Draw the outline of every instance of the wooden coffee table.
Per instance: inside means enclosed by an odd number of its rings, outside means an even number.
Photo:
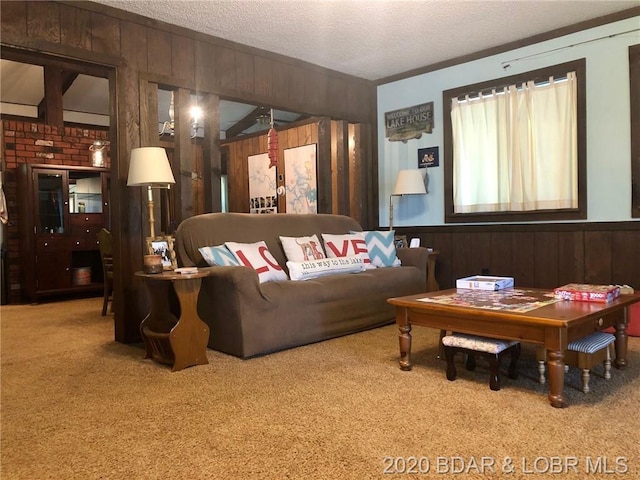
[[[396,306],[396,322],[399,329],[400,369],[411,370],[411,325],[421,325],[437,329],[545,345],[546,350],[549,382],[549,401],[553,407],[566,407],[564,392],[564,353],[569,342],[610,326],[615,326],[615,346],[616,356],[614,364],[619,370],[627,367],[627,337],[626,330],[630,319],[629,306],[640,300],[640,295],[623,295],[609,303],[566,301],[545,302],[552,301],[550,290],[514,288],[497,292],[485,292],[484,296],[476,290],[454,289],[388,299],[389,304]]]

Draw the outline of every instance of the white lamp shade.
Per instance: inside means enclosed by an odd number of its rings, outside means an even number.
[[[169,184],[174,184],[175,180],[173,175],[165,149],[160,147],[141,147],[132,149],[131,155],[128,176],[127,186],[147,186],[167,188]]]
[[[394,189],[392,195],[427,194],[423,175],[421,169],[410,169],[406,170],[399,170]]]

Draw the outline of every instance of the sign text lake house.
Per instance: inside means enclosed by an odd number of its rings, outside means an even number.
[[[433,112],[434,102],[426,103],[397,110],[385,112],[385,137],[392,141],[401,141],[405,142],[411,139],[417,139],[421,137],[422,133],[432,133],[433,125]]]

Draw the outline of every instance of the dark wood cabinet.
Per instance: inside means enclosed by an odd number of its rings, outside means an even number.
[[[21,288],[23,297],[35,303],[42,297],[85,291],[101,292],[103,287],[103,275],[97,234],[103,227],[110,228],[109,215],[109,171],[104,168],[39,165],[22,165],[17,176],[20,195],[20,226]]]

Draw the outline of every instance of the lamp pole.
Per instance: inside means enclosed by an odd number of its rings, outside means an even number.
[[[392,228],[393,222],[393,194],[391,194],[390,197],[389,217],[389,231],[391,231],[393,227]]]
[[[152,190],[152,186],[148,184],[147,188],[148,196],[148,216],[150,235],[151,239],[155,237],[155,229],[154,208],[153,195]]]

